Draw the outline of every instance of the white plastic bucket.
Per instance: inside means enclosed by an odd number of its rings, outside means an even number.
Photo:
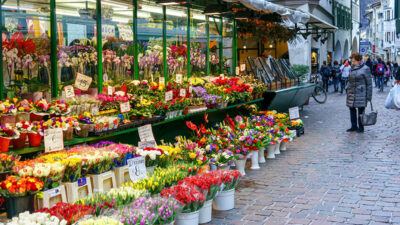
[[[251,161],[251,168],[249,169],[254,170],[258,170],[260,169],[258,155],[258,151],[254,151],[252,152]]]
[[[275,150],[274,154],[276,155],[280,154],[280,143],[277,143],[275,146]]]
[[[199,211],[194,211],[196,212],[188,213],[179,213],[176,218],[175,225],[198,225],[199,223]]]
[[[282,151],[286,151],[287,149],[287,142],[281,142],[280,146],[280,150]]]
[[[274,159],[275,157],[275,147],[276,149],[275,145],[269,145],[267,148],[267,158],[270,159]]]
[[[260,148],[258,151],[258,162],[260,163],[264,163],[266,162],[264,152],[265,154],[265,148]]]
[[[218,170],[230,170],[230,164],[228,163],[227,165],[219,166],[217,166]]]
[[[210,222],[212,219],[212,200],[210,200],[205,202],[203,207],[200,209],[199,214],[199,223],[201,224]]]
[[[235,189],[231,189],[233,190],[223,191],[220,194],[214,198],[213,203],[213,208],[216,210],[221,211],[225,211],[230,210],[234,208],[234,199]]]
[[[242,175],[243,177],[245,174],[245,167],[247,159],[237,159],[239,160],[235,160],[236,170],[238,170]]]

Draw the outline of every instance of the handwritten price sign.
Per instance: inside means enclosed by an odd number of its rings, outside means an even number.
[[[75,97],[74,87],[71,85],[66,86],[64,87],[65,97],[67,98],[71,98]]]
[[[165,102],[167,102],[173,99],[173,91],[172,90],[165,93]]]
[[[56,128],[54,129],[49,129],[44,131],[44,141],[45,153],[62,150],[64,149],[63,134],[62,128]]]
[[[135,158],[129,159],[127,160],[130,178],[131,178],[132,182],[135,182],[142,179],[147,178],[147,173],[145,163],[145,158],[143,157],[137,157]]]
[[[177,74],[176,77],[176,83],[180,83],[178,84],[182,83],[182,81],[183,75],[181,74]]]
[[[151,124],[147,124],[147,125],[139,127],[138,130],[139,135],[140,139],[142,142],[151,141],[155,141],[155,139],[152,130]]]
[[[182,97],[186,97],[186,89],[182,89],[184,88],[180,89],[180,96]]]
[[[120,112],[122,113],[126,113],[131,111],[131,109],[130,102],[123,102],[125,103],[120,103]]]
[[[93,79],[90,77],[86,75],[79,73],[77,73],[74,85],[77,88],[81,90],[86,91],[88,90],[91,84]]]
[[[163,77],[159,77],[159,84],[165,84],[165,78]]]

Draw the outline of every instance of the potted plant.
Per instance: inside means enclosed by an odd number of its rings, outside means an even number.
[[[47,123],[43,121],[36,121],[32,122],[33,127],[31,132],[28,132],[29,146],[31,147],[35,147],[40,146],[42,138],[44,134],[44,130],[48,129],[49,127]]]
[[[11,124],[15,123],[16,117],[17,109],[13,103],[8,100],[5,101],[0,103],[0,110],[2,114],[0,118],[0,124],[2,125]]]
[[[6,178],[12,170],[13,168],[20,159],[20,156],[19,156],[14,153],[11,152],[7,153],[0,153],[0,181],[2,181],[6,179]]]
[[[28,121],[20,121],[14,124],[14,129],[20,133],[19,138],[13,140],[12,145],[13,143],[13,148],[14,150],[23,149],[25,145],[27,138],[28,133],[32,131],[33,125]]]
[[[30,122],[30,113],[33,109],[33,107],[31,101],[24,99],[18,103],[16,107],[18,111],[16,117],[16,121],[26,121]]]
[[[31,112],[30,116],[30,120],[33,121],[40,121],[46,118],[43,117],[47,116],[46,117],[54,111],[51,108],[52,105],[45,99],[41,99],[41,100],[35,102],[34,104],[34,108],[33,112]]]
[[[0,128],[0,152],[8,152],[10,143],[12,139],[16,139],[19,138],[19,132],[14,129],[11,125],[7,124],[5,125],[1,125]]]

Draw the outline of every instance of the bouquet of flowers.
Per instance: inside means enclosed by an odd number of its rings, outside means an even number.
[[[153,174],[153,175],[149,177],[138,181],[134,183],[133,182],[129,182],[125,184],[125,186],[129,186],[139,190],[149,190],[147,191],[151,194],[158,194],[162,191],[165,186],[165,180],[161,177],[157,176]]]
[[[17,106],[16,107],[19,113],[20,112],[30,112],[34,109],[33,108],[32,104],[30,100],[29,101],[25,99],[21,101],[17,104]]]
[[[41,113],[51,113],[53,112],[52,107],[51,109],[52,104],[50,104],[46,99],[42,99],[34,103],[35,111]]]
[[[220,150],[215,152],[211,154],[210,158],[210,162],[218,166],[221,166],[229,164],[234,158],[234,153],[233,155],[232,149],[235,147],[229,147],[225,150]],[[212,150],[212,145],[211,148]]]
[[[64,115],[69,113],[69,104],[63,100],[56,100],[58,101],[53,101],[53,103],[51,105],[51,110],[55,112],[53,113],[60,115]]]
[[[194,185],[204,192],[202,193],[207,193],[206,201],[211,200],[215,197],[220,188],[221,184],[221,178],[209,176],[203,175],[204,176],[198,175],[194,176],[191,176],[184,179],[178,182],[178,185]]]
[[[43,208],[37,211],[40,212],[48,213],[52,216],[59,218],[59,220],[66,220],[68,225],[76,222],[80,219],[87,215],[89,215],[93,213],[93,209],[89,206],[77,204],[73,204],[58,202],[53,207],[49,208]]]
[[[96,122],[96,120],[94,116],[92,116],[92,114],[88,112],[83,112],[85,113],[81,113],[78,117],[78,121],[82,123],[88,124],[92,124]]]
[[[190,163],[178,162],[180,163],[176,163],[175,166],[178,170],[186,172],[189,175],[196,175],[199,171],[199,167],[194,163]]]
[[[178,158],[181,152],[181,148],[178,147],[180,146],[175,146],[170,144],[168,145],[159,145],[156,147],[163,150],[168,154],[164,154],[160,156],[160,159],[158,165],[160,167],[165,168],[176,159]]]
[[[21,133],[27,133],[31,132],[33,128],[33,124],[28,121],[20,121],[14,124],[14,130],[15,130]]]
[[[205,195],[194,186],[192,185],[176,185],[178,186],[173,186],[167,189],[162,190],[161,195],[163,197],[169,198],[173,198],[180,202],[184,205],[182,212],[186,213],[198,211],[200,209],[201,209],[206,199]]]
[[[138,149],[136,150],[136,154],[145,158],[146,166],[146,167],[157,166],[160,160],[161,155],[165,154],[168,155],[168,152],[165,152],[163,149],[159,148],[148,147],[144,149]]]
[[[296,119],[298,120],[290,120],[288,123],[289,130],[290,129],[296,129],[301,127],[304,126],[303,121],[300,119]]]
[[[11,171],[16,163],[20,160],[20,156],[15,155],[17,154],[9,153],[0,153],[0,173]]]
[[[144,209],[125,209],[123,210],[119,210],[115,213],[120,219],[121,222],[125,225],[148,224],[155,224],[157,217],[156,213],[155,211],[151,211]]]
[[[208,161],[207,157],[206,156],[206,152],[204,148],[200,147],[200,144],[187,139],[183,137],[177,137],[176,139],[179,145],[182,150],[182,156],[186,162],[192,163],[196,163],[200,166],[205,165]],[[204,142],[206,141],[205,139]]]
[[[90,172],[93,174],[100,174],[111,170],[114,164],[114,159],[118,158],[118,154],[114,152],[110,151],[106,151],[96,150],[97,151],[90,152],[86,154],[82,155],[83,159],[83,160],[87,160],[87,164],[90,165]]]
[[[112,144],[114,145],[110,145],[104,148],[104,150],[107,150],[112,151],[118,154],[118,156],[115,160],[116,164],[116,167],[121,167],[127,165],[127,160],[134,157],[134,154],[136,150],[137,149],[133,146],[125,144]]]
[[[216,170],[218,171],[213,171],[206,174],[203,176],[209,176],[217,178],[221,180],[224,185],[223,191],[227,191],[236,188],[237,185],[239,181],[239,179],[242,175],[239,171],[235,170]]]
[[[30,195],[34,194],[41,190],[43,187],[43,182],[33,177],[26,177],[8,176],[4,181],[0,182],[0,192],[3,196],[10,197],[16,197]]]
[[[15,114],[17,113],[17,109],[14,104],[15,103],[10,102],[10,101],[8,98],[6,101],[2,102],[0,100],[0,109],[1,113],[6,115],[9,114]]]
[[[29,165],[28,165],[21,167],[18,166],[14,167],[15,172],[17,172],[19,176],[23,177],[26,176],[30,176],[34,177],[39,180],[42,181],[44,190],[53,188],[58,187],[63,177],[64,173],[65,166],[60,162],[52,163],[45,163],[33,162]]]
[[[75,156],[71,156],[71,157],[61,159],[61,164],[65,166],[64,175],[62,181],[65,182],[75,182],[82,177],[82,168],[83,160],[80,158]]]
[[[179,169],[176,167],[171,167],[163,169],[156,168],[152,175],[152,176],[156,176],[160,178],[164,181],[164,188],[167,188],[173,185],[177,184],[177,182],[187,177],[188,175],[188,173]]]
[[[19,131],[18,131],[11,126],[10,124],[5,124],[7,125],[1,125],[0,128],[0,137],[11,139],[15,139],[19,138]]]
[[[49,124],[48,126],[47,122],[41,121],[35,121],[33,122],[32,123],[32,133],[38,133],[42,135],[43,137],[44,133],[44,130],[49,129]]]
[[[67,221],[63,219],[60,220],[58,217],[50,215],[49,213],[38,212],[31,214],[28,213],[30,212],[23,212],[18,215],[18,217],[16,217],[12,218],[11,222],[7,223],[9,225],[25,225],[29,224],[42,225],[67,225]]]

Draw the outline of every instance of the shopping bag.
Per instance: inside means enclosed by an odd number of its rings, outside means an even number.
[[[389,93],[385,101],[385,108],[390,109],[394,109],[393,98],[392,92],[389,92]]]
[[[364,112],[361,116],[361,123],[365,126],[371,126],[376,124],[377,118],[377,111],[374,111],[373,109],[372,102],[370,102],[371,110],[371,112],[369,113]]]
[[[400,107],[400,85],[397,84],[391,89],[390,94],[392,95],[393,99],[393,104],[395,108],[399,109]]]

